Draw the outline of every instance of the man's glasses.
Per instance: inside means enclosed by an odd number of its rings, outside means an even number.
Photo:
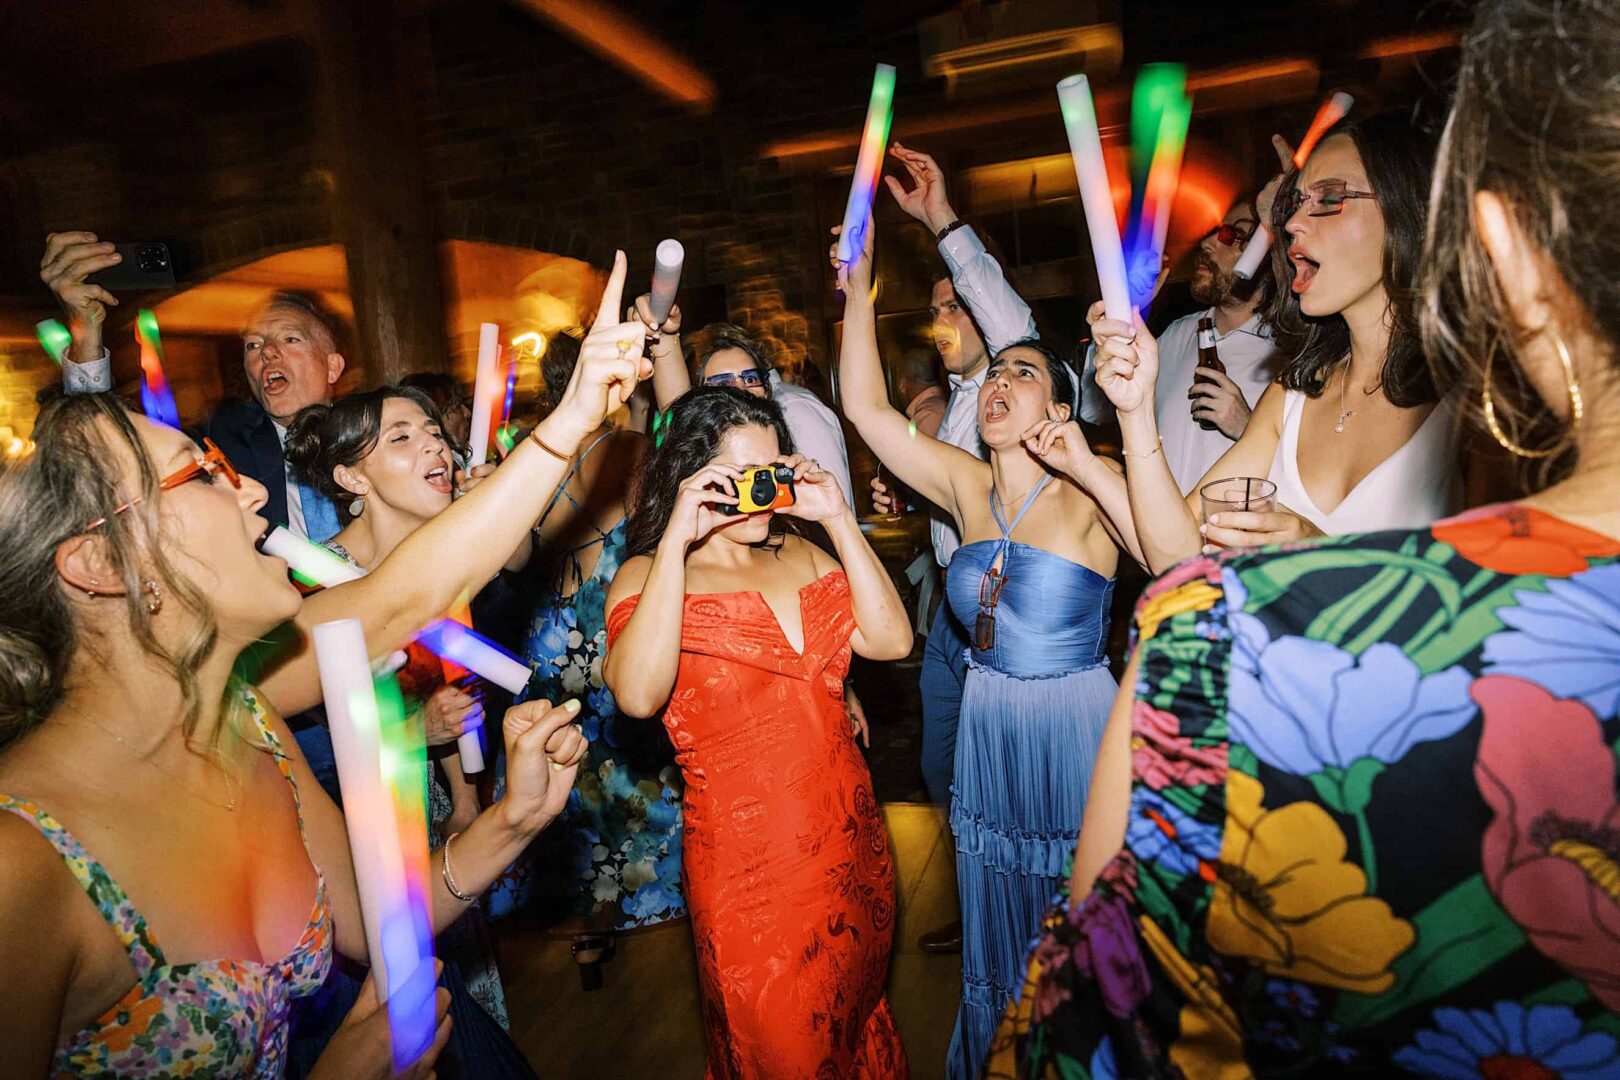
[[[221,450],[209,439],[204,438],[204,453],[192,462],[160,480],[158,484],[158,491],[169,491],[193,480],[206,478],[211,483],[216,476],[223,476],[234,488],[241,489],[240,475]],[[143,500],[139,496],[119,506],[109,516],[99,518],[85,526],[85,531],[93,530],[106,523],[109,518],[130,510]]]
[[[991,568],[982,576],[979,592],[979,612],[974,624],[973,647],[979,651],[987,651],[993,648],[995,640],[995,610],[1007,576],[999,569]]]
[[[1235,224],[1222,223],[1207,232],[1203,239],[1207,239],[1212,236],[1223,246],[1234,247],[1246,244],[1252,233],[1252,228],[1242,228]]]
[[[1350,190],[1347,182],[1342,180],[1322,180],[1305,189],[1294,188],[1278,200],[1277,206],[1281,222],[1286,222],[1304,207],[1307,216],[1314,217],[1334,216],[1341,213],[1349,199],[1376,199],[1375,192]]]
[[[758,368],[750,368],[734,373],[727,372],[706,377],[703,381],[705,386],[714,386],[741,387],[747,389],[760,387],[765,384],[765,376]]]

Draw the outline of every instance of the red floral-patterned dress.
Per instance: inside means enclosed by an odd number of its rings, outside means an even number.
[[[698,954],[710,1080],[877,1077],[906,1077],[906,1061],[884,994],[896,910],[893,867],[866,765],[854,743],[843,705],[843,682],[849,666],[854,619],[846,575],[834,571],[800,590],[804,653],[794,651],[764,598],[757,592],[690,595],[685,600],[679,676],[663,717],[685,780],[684,878]],[[607,619],[610,649],[630,618],[640,596],[621,601]]]

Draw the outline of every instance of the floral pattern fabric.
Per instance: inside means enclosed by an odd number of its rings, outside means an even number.
[[[57,820],[37,805],[0,794],[0,808],[33,823],[58,852],[127,951],[137,982],[126,995],[94,1022],[57,1047],[49,1075],[59,1078],[252,1078],[268,1080],[282,1076],[285,1064],[291,1000],[318,991],[332,965],[333,937],[325,881],[317,864],[317,893],[307,926],[292,950],[277,962],[219,960],[169,965],[144,918],[105,869]],[[291,788],[303,840],[308,851],[298,792],[289,761],[251,693],[245,698],[267,748]]]
[[[601,669],[607,641],[605,613],[606,591],[627,552],[627,524],[623,521],[596,541],[602,547],[592,573],[566,598],[554,589],[535,611],[525,652],[534,674],[518,700],[581,701],[578,723],[590,744],[575,788],[561,815],[497,881],[484,900],[490,911],[499,917],[520,909],[545,918],[584,918],[592,927],[615,930],[654,925],[687,914],[681,887],[681,808],[683,784],[666,731],[656,721],[623,716],[603,682]],[[496,795],[504,795],[504,771]]]
[[[1137,609],[1141,671],[1133,712],[1131,804],[1125,844],[1082,904],[1063,896],[1046,917],[1022,996],[1003,1021],[989,1075],[1045,1078],[1414,1075],[1469,1080],[1620,1078],[1620,544],[1527,507],[1491,507],[1415,532],[1387,533],[1190,561],[1159,580]]]
[[[837,571],[806,585],[799,593],[803,624],[803,652],[795,651],[759,592],[690,595],[685,599],[678,678],[663,716],[686,780],[684,866],[703,1004],[709,1080],[816,1080],[906,1077],[906,1060],[884,993],[896,916],[894,870],[869,774],[844,714],[843,695],[855,624],[847,578]],[[624,629],[640,599],[638,595],[619,603],[608,619],[610,641]]]

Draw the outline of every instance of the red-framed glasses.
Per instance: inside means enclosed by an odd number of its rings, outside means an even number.
[[[979,651],[989,651],[995,644],[995,611],[1006,577],[1002,570],[992,567],[982,576],[979,592],[979,612],[974,624],[973,647]]]
[[[1244,228],[1235,223],[1222,223],[1209,230],[1205,235],[1206,239],[1212,236],[1223,246],[1232,247],[1246,244],[1253,231],[1253,226]]]
[[[204,438],[204,451],[200,457],[160,480],[158,484],[158,491],[169,491],[193,480],[207,478],[211,482],[214,477],[223,476],[234,488],[241,489],[240,475],[221,450],[210,439]],[[114,509],[111,515],[97,519],[85,526],[85,531],[93,530],[104,524],[112,517],[127,511],[140,503],[143,498],[138,496]]]

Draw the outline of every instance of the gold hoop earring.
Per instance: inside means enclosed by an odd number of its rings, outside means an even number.
[[[144,590],[148,595],[145,606],[150,615],[156,615],[162,610],[163,600],[157,581],[148,579],[143,582]]]
[[[1528,459],[1546,459],[1564,451],[1577,435],[1584,416],[1583,400],[1570,353],[1559,334],[1549,331],[1565,374],[1567,391],[1570,398],[1570,419],[1563,435],[1553,447],[1537,450],[1527,449],[1512,441],[1503,431],[1496,417],[1491,387],[1494,350],[1488,354],[1482,393],[1483,414],[1488,430],[1500,446],[1517,457]]]

